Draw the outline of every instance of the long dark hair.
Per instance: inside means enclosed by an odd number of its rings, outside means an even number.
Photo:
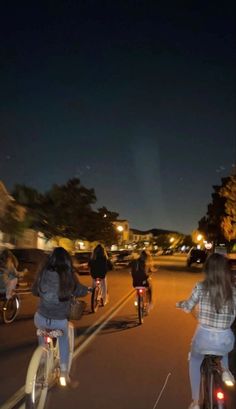
[[[234,308],[233,299],[233,289],[231,280],[230,269],[228,259],[224,256],[218,253],[214,253],[208,257],[204,265],[203,271],[204,271],[206,277],[203,283],[205,290],[209,293],[211,304],[215,309],[218,314],[219,310],[227,304],[231,312]]]
[[[73,272],[72,260],[68,252],[62,247],[56,247],[53,251],[51,255],[49,256],[48,260],[42,270],[40,271],[38,279],[38,285],[41,290],[41,282],[43,277],[47,271],[54,271],[58,273],[59,279],[59,292],[58,296],[60,301],[68,299],[73,291],[75,287],[75,278]]]
[[[91,258],[93,260],[95,260],[99,258],[104,258],[108,259],[108,256],[104,247],[100,244],[99,244],[94,248]]]
[[[3,267],[7,268],[10,267],[14,267],[16,270],[18,267],[18,261],[14,254],[8,249],[4,249],[0,255],[0,266]]]

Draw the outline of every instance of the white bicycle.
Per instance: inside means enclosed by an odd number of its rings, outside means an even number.
[[[44,344],[37,347],[32,356],[27,372],[25,388],[25,409],[43,409],[45,405],[48,390],[58,382],[63,386],[65,386],[66,382],[65,378],[60,376],[60,362],[58,336],[59,337],[63,335],[63,331],[58,329],[54,330],[38,329],[36,335],[44,337]],[[73,359],[74,345],[74,326],[69,322],[69,357],[68,374],[70,371]]]

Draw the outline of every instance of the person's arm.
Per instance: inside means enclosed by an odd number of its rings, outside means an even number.
[[[190,296],[187,300],[180,301],[176,303],[176,307],[179,308],[183,309],[184,311],[188,313],[191,312],[198,303],[199,302],[200,292],[199,286],[200,285],[196,284],[192,291],[191,295]]]
[[[73,295],[78,297],[82,297],[86,296],[90,291],[91,293],[91,287],[88,287],[82,284],[78,281],[77,280],[75,288],[73,292]]]

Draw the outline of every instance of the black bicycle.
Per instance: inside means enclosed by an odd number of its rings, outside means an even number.
[[[234,387],[234,379],[232,375],[228,370],[223,368],[221,362],[222,356],[209,354],[206,354],[201,365],[201,369],[200,396],[199,400],[201,409],[227,409],[227,387]],[[178,302],[176,305],[177,308],[182,308],[182,302]],[[193,311],[191,311],[193,317],[196,319],[196,313]]]
[[[135,286],[136,292],[136,298],[134,303],[138,311],[138,318],[140,326],[143,323],[145,314],[146,315],[148,315],[149,311],[150,299],[150,292],[148,288],[141,286],[137,286],[136,288]]]
[[[220,359],[222,357],[211,355],[205,355],[204,359],[201,366],[201,372],[200,395],[200,404],[202,409],[221,409],[225,408],[225,404],[224,393],[222,386],[222,371]]]

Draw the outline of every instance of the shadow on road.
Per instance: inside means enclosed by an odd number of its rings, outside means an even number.
[[[110,333],[127,330],[131,329],[139,325],[137,317],[137,315],[133,315],[135,316],[124,317],[120,317],[115,320],[109,321],[103,328],[99,334]],[[99,328],[100,324],[97,325],[92,327],[88,326],[81,327],[75,328],[75,336],[78,337],[85,334],[90,335],[94,332]]]
[[[19,353],[23,351],[27,351],[29,347],[35,347],[35,349],[38,345],[38,342],[36,337],[34,340],[31,339],[27,341],[23,340],[24,341],[17,343],[19,344],[10,344],[2,346],[1,347],[1,351],[0,355],[4,354],[4,356],[9,353],[13,353],[14,352]]]
[[[185,265],[180,265],[167,264],[163,265],[159,265],[157,266],[159,271],[164,271],[168,270],[169,271],[177,272],[198,273],[202,273],[202,267],[198,266],[194,266],[188,267]],[[158,274],[158,271],[157,272]]]
[[[106,333],[106,334],[121,331],[128,330],[133,328],[139,325],[136,313],[134,316],[122,317],[117,318],[116,320],[110,321],[109,321],[103,329],[101,333],[101,334]]]

